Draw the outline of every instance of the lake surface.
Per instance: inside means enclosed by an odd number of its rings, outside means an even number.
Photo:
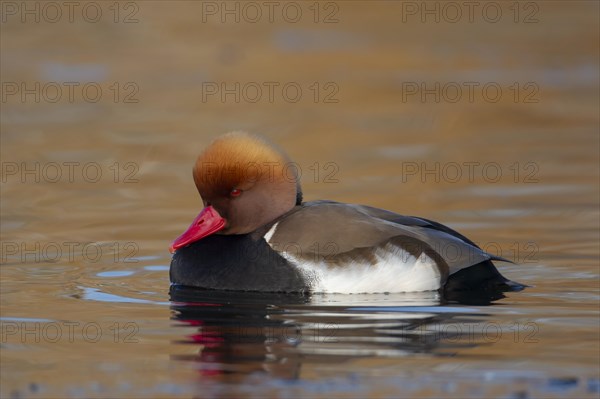
[[[461,2],[281,2],[270,6],[260,2],[79,2],[72,9],[60,2],[3,2],[0,30],[2,96],[1,125],[1,396],[9,398],[90,397],[400,397],[597,398],[600,393],[599,166],[599,4],[593,1],[482,2],[470,9]],[[506,277],[531,286],[490,303],[445,300],[436,292],[377,295],[332,295],[294,296],[218,293],[169,287],[169,244],[194,218],[202,206],[190,174],[197,153],[218,134],[240,129],[264,134],[287,150],[301,172],[305,200],[324,199],[366,204],[436,220],[460,231],[486,250],[516,262],[498,266]]]

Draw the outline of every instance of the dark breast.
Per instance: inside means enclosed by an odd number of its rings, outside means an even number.
[[[214,235],[206,237],[186,247],[178,249],[172,259],[170,269],[170,278],[172,283],[189,286],[221,290],[285,292],[303,292],[308,290],[308,286],[299,271],[290,264],[269,246],[263,238],[257,238],[249,235]]]

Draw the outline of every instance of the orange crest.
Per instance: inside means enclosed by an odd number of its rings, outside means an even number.
[[[244,190],[253,186],[256,182],[267,179],[274,182],[285,180],[296,182],[296,174],[288,170],[289,159],[283,152],[261,137],[242,132],[232,132],[218,138],[214,141],[199,155],[193,171],[195,183],[201,196],[211,198],[228,195],[234,189]]]

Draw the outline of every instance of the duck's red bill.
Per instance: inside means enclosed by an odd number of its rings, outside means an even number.
[[[190,227],[172,243],[169,249],[171,253],[174,253],[177,249],[188,245],[214,233],[224,228],[225,224],[225,220],[219,214],[212,206],[206,206],[194,220]]]

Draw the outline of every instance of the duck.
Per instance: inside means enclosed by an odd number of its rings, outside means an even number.
[[[500,292],[521,290],[524,286],[502,276],[493,262],[511,262],[484,251],[468,238],[443,224],[422,217],[408,216],[365,205],[351,204],[328,200],[304,201],[298,173],[285,152],[263,136],[237,131],[219,136],[200,153],[193,168],[193,179],[203,204],[202,209],[189,228],[173,241],[169,249],[173,255],[169,272],[171,284],[210,290],[281,293],[335,293],[340,294],[389,293],[429,291],[451,292],[488,291]]]

